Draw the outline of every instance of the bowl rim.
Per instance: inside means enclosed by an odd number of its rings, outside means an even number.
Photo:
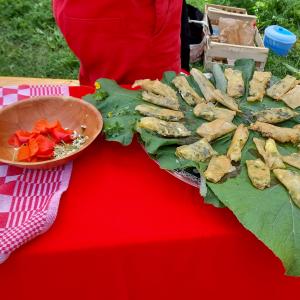
[[[99,127],[96,133],[93,138],[89,138],[85,144],[79,149],[63,157],[46,160],[35,162],[24,162],[9,160],[4,159],[0,158],[0,163],[11,165],[18,167],[25,168],[30,167],[34,168],[43,167],[47,167],[47,164],[54,165],[58,162],[64,160],[77,154],[87,148],[98,136],[101,132],[103,128],[103,118],[99,110],[94,106],[88,102],[82,99],[70,96],[35,96],[37,97],[32,97],[19,101],[15,102],[4,107],[0,109],[0,118],[3,111],[9,110],[16,106],[22,105],[29,102],[43,101],[51,99],[59,99],[65,101],[70,101],[74,103],[83,103],[90,109],[95,112],[99,120]]]

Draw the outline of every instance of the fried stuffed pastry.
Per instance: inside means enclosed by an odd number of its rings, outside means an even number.
[[[239,112],[240,111],[237,103],[236,100],[224,93],[223,93],[219,90],[215,90],[215,100],[219,103],[228,108],[234,111],[235,111]]]
[[[254,113],[254,117],[255,116],[257,121],[273,124],[279,123],[290,119],[299,115],[298,113],[286,107],[281,107],[283,108],[272,108],[264,110]]]
[[[190,72],[193,77],[195,81],[198,85],[201,91],[205,98],[207,102],[215,101],[215,88],[211,82],[206,78],[202,72],[194,68]]]
[[[141,86],[144,91],[142,93],[142,97],[145,101],[161,106],[169,108],[175,110],[179,110],[179,101],[177,97],[176,93],[172,88],[165,84],[164,84],[158,80],[155,80],[145,79],[143,80],[138,80],[131,86],[134,87]]]
[[[186,137],[191,135],[192,134],[182,123],[176,122],[169,122],[153,117],[143,117],[138,124],[138,128],[139,127],[158,134],[159,135],[166,137]]]
[[[287,93],[287,92],[295,87],[297,83],[297,81],[295,77],[288,75],[286,77],[281,80],[270,87],[266,92],[268,96],[274,99],[279,100],[281,99],[283,95]]]
[[[266,164],[260,159],[255,159],[257,160],[246,160],[247,169],[248,171],[248,175],[254,187],[258,189],[262,190],[270,186],[271,178],[270,174],[270,170]]]
[[[237,128],[234,124],[223,119],[217,119],[213,121],[205,123],[198,127],[197,132],[200,136],[205,138],[209,141],[211,141],[215,139],[233,131]]]
[[[267,157],[267,155],[265,149],[266,141],[262,139],[257,138],[253,138],[253,141],[255,145],[257,150],[260,155],[264,160],[266,163]]]
[[[224,73],[226,78],[228,81],[227,90],[227,94],[231,97],[238,98],[242,96],[243,96],[245,87],[244,86],[244,82],[242,74],[242,72],[238,70],[234,70],[231,68],[227,68]]]
[[[277,148],[276,144],[274,140],[269,138],[267,141],[261,139],[255,138],[253,138],[253,142],[255,143],[258,153],[264,158],[265,162],[267,165],[271,170],[281,168],[285,168],[285,165]]]
[[[255,71],[252,79],[249,84],[250,87],[249,92],[249,97],[246,99],[250,102],[258,101],[262,101],[263,98],[265,94],[267,85],[268,85],[272,75],[271,72],[267,72]]]
[[[194,89],[190,86],[185,76],[178,76],[171,82],[175,85],[182,97],[188,105],[194,106],[199,103],[205,102],[205,100],[196,93]]]
[[[300,208],[300,175],[297,173],[289,170],[277,169],[273,170],[273,171],[276,177],[286,188],[295,204]]]
[[[196,116],[204,119],[208,121],[212,121],[216,119],[223,119],[229,122],[231,122],[235,116],[237,112],[230,110],[226,109],[217,107],[214,104],[210,103],[200,103],[202,104],[197,104],[193,111]]]
[[[226,156],[222,155],[220,156],[216,156],[212,157],[206,170],[204,173],[205,178],[209,181],[216,183],[218,182],[227,174],[234,171],[235,169],[236,168],[231,165],[231,163],[230,159]]]
[[[228,150],[227,152],[227,156],[229,157],[231,161],[233,161],[237,162],[241,160],[241,153],[243,148],[247,141],[249,136],[249,132],[247,128],[247,127],[244,126],[244,124],[240,124],[237,128],[235,132],[232,140]]]
[[[282,156],[282,160],[286,163],[289,164],[289,165],[294,167],[300,169],[300,153],[292,153],[292,154],[284,156]]]
[[[300,124],[293,126],[293,129],[295,129],[299,131],[300,131]]]
[[[289,142],[295,143],[299,143],[300,141],[300,130],[295,128],[288,128],[280,127],[266,123],[257,121],[255,123],[250,125],[249,129],[256,131],[261,132],[263,136],[272,138],[277,141],[284,143]]]
[[[174,153],[180,158],[185,158],[183,159],[191,160],[197,162],[203,162],[209,158],[214,155],[217,155],[217,153],[211,146],[206,139],[202,139],[192,144],[188,145],[184,145],[176,148],[176,152]]]
[[[145,116],[154,117],[167,121],[178,121],[184,118],[184,114],[180,111],[177,111],[168,109],[146,104],[142,104],[137,106],[136,106],[135,110],[139,112],[140,114]]]
[[[300,106],[300,85],[296,85],[295,87],[281,97],[281,100],[287,104],[285,105],[287,105],[293,109],[294,109]]]
[[[144,101],[152,103],[163,107],[168,108],[175,110],[179,110],[179,104],[178,100],[176,101],[173,99],[163,96],[155,94],[151,92],[143,91],[142,93],[142,97]]]
[[[266,158],[266,162],[268,166],[271,170],[279,168],[285,168],[285,164],[284,164],[280,154],[278,150],[275,141],[272,139],[270,138],[266,141],[265,146]]]

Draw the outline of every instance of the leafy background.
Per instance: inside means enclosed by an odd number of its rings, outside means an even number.
[[[76,79],[79,66],[77,59],[69,49],[53,19],[50,0],[41,0],[37,1],[31,0],[0,0],[0,71],[0,75],[37,77],[70,78]],[[300,0],[274,0],[258,1],[250,0],[246,1],[238,0],[217,0],[213,1],[193,0],[186,1],[197,7],[203,11],[204,3],[211,3],[237,6],[246,8],[250,14],[255,14],[258,18],[258,25],[262,34],[265,27],[272,24],[279,24],[291,30],[300,38]],[[282,77],[286,74],[287,70],[281,62],[286,62],[300,70],[300,47],[299,41],[287,58],[283,58],[270,53],[267,68],[273,72],[277,76]]]
[[[267,26],[275,24],[280,25],[292,31],[299,39],[300,35],[300,0],[269,0],[261,1],[249,0],[245,1],[239,0],[211,0],[207,1],[201,0],[188,0],[187,2],[197,7],[203,11],[205,3],[211,3],[232,6],[239,7],[247,9],[248,14],[253,14],[257,16],[257,25],[262,35],[263,35],[264,30]],[[287,57],[280,57],[270,51],[266,69],[271,71],[275,76],[282,77],[287,74],[287,69],[282,63],[286,63],[300,70],[300,41],[298,40],[295,47],[290,52]]]
[[[0,75],[5,76],[47,77],[58,78],[76,78],[78,72],[79,64],[76,58],[68,47],[53,19],[50,0],[41,0],[37,1],[31,0],[0,0]]]

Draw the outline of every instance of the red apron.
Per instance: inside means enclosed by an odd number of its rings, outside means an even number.
[[[53,0],[53,8],[56,21],[66,39],[69,46],[80,61],[80,82],[84,85],[93,85],[95,80],[102,77],[115,79],[119,84],[130,84],[137,79],[149,78],[153,79],[161,78],[163,72],[170,70],[180,72],[180,27],[182,0],[124,0],[120,1],[114,0]]]

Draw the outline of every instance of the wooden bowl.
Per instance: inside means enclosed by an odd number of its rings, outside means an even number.
[[[36,97],[14,103],[0,110],[0,162],[24,168],[41,169],[52,168],[64,164],[73,159],[93,142],[102,130],[103,122],[100,112],[92,105],[80,99],[72,97],[54,97],[47,96],[43,97]],[[31,131],[35,122],[42,118],[52,122],[57,120],[60,121],[63,127],[75,130],[80,134],[82,131],[81,125],[86,125],[84,133],[88,138],[85,144],[77,151],[62,158],[58,158],[54,159],[36,162],[21,162],[14,160],[16,150],[8,144],[9,137],[18,130],[26,130]]]

